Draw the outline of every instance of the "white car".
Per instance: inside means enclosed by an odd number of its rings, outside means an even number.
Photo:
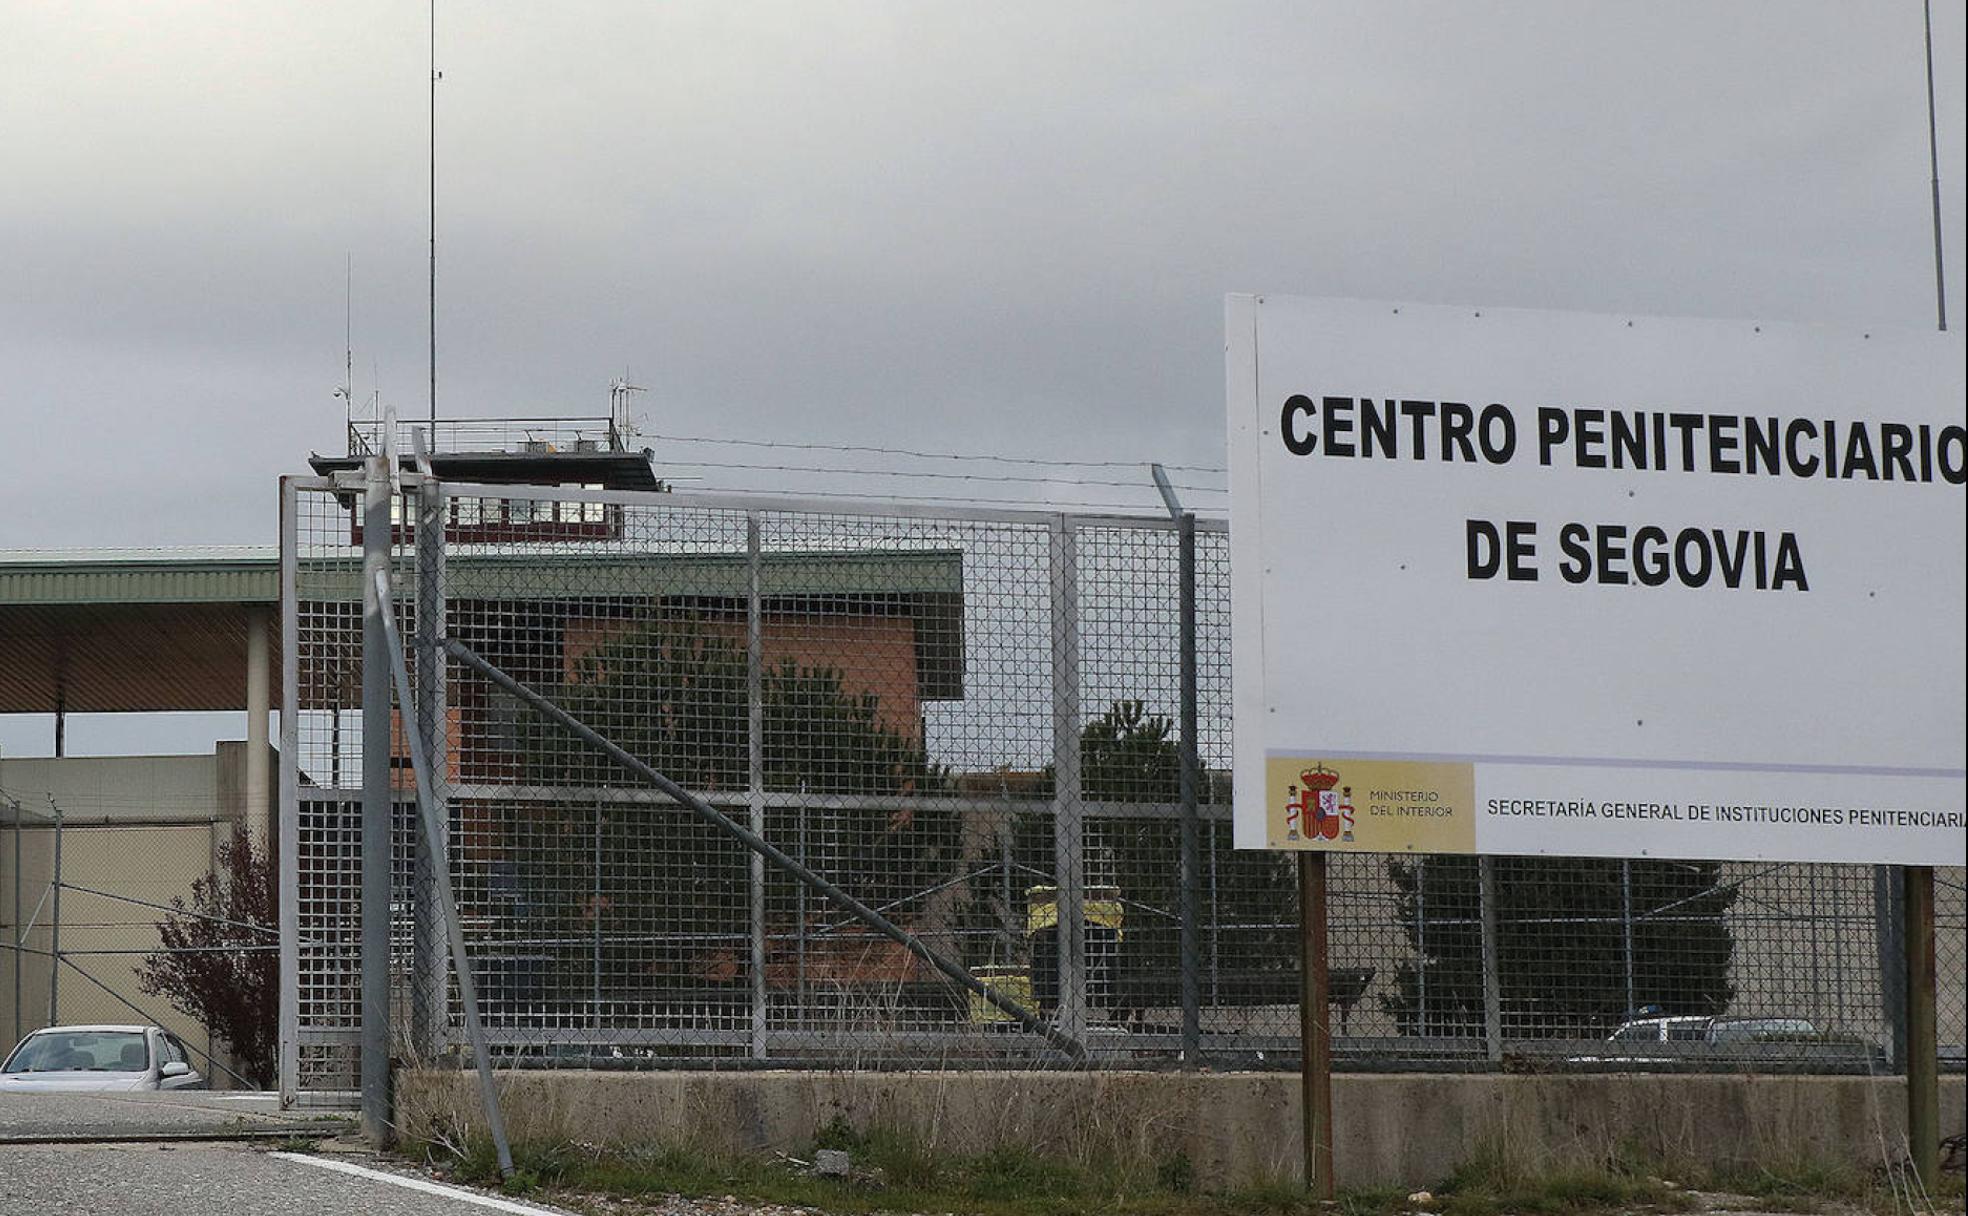
[[[42,1028],[26,1036],[0,1066],[0,1094],[21,1092],[138,1091],[204,1089],[206,1081],[191,1065],[188,1051],[176,1036],[154,1025],[85,1025]]]

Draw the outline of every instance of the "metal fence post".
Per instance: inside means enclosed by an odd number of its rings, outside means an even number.
[[[59,1025],[59,985],[62,961],[60,938],[62,923],[61,899],[63,880],[63,811],[51,795],[49,799],[54,821],[54,834],[51,895],[52,899],[50,934],[49,1005],[48,1026]]]
[[[439,643],[445,629],[445,533],[447,506],[443,487],[428,471],[420,446],[420,463],[426,470],[419,487],[416,529],[417,581],[416,635],[414,645],[417,686],[416,728],[424,753],[432,766],[431,787],[436,827],[436,854],[426,832],[416,834],[412,895],[414,988],[412,1001],[413,1041],[426,1060],[436,1059],[449,1035],[449,1022],[445,918],[448,913],[436,896],[436,867],[449,864],[449,841],[444,779],[448,754],[446,662]]]
[[[749,828],[759,837],[767,836],[764,781],[763,656],[761,578],[762,550],[760,517],[756,511],[747,513],[747,564],[746,568],[748,749],[747,753]],[[749,854],[749,907],[751,1024],[750,1051],[755,1060],[766,1057],[767,1006],[765,921],[766,915],[766,879],[764,858],[755,852]]]
[[[22,827],[23,810],[17,799],[11,802],[13,820],[13,910],[12,919],[15,941],[12,963],[13,1001],[11,1042],[18,1043],[23,1036],[23,1006],[22,999],[23,971],[22,964],[25,945],[25,935],[22,917],[23,846]]]
[[[1198,784],[1198,708],[1196,639],[1195,514],[1183,511],[1174,488],[1160,464],[1151,465],[1152,475],[1176,526],[1178,545],[1178,582],[1180,763],[1178,793],[1180,806],[1179,853],[1177,893],[1182,1050],[1184,1067],[1200,1066],[1200,947],[1197,919],[1197,900],[1200,878]]]
[[[364,562],[363,729],[363,806],[361,840],[361,974],[360,1107],[362,1130],[372,1143],[386,1144],[390,1134],[389,1061],[389,991],[391,908],[391,779],[392,727],[390,678],[379,585],[387,586],[392,542],[391,487],[381,456],[372,456],[367,460],[363,533]]]
[[[1902,867],[1878,864],[1873,867],[1873,898],[1878,974],[1891,1070],[1903,1074],[1907,1068],[1906,983],[1906,956],[1903,932],[1904,885]]]
[[[1416,858],[1414,867],[1415,883],[1415,919],[1416,1033],[1424,1037],[1428,1036],[1428,978],[1429,974],[1427,944],[1428,932],[1427,867],[1428,857],[1423,855]]]
[[[1621,859],[1621,903],[1623,974],[1626,1018],[1636,1017],[1639,1005],[1637,996],[1632,863],[1630,859]]]
[[[1197,911],[1200,876],[1199,839],[1199,807],[1198,714],[1195,557],[1195,515],[1184,512],[1179,521],[1181,748],[1179,789],[1181,805],[1179,904],[1183,1063],[1191,1069],[1200,1066],[1200,944]]]
[[[1913,1168],[1922,1188],[1931,1196],[1940,1183],[1939,1158],[1940,1137],[1937,1044],[1935,906],[1934,870],[1925,866],[1904,867],[1906,966],[1908,1140]]]
[[[1052,627],[1051,654],[1053,760],[1055,774],[1053,800],[1055,908],[1059,974],[1057,1025],[1069,1039],[1084,1043],[1086,1026],[1083,817],[1080,788],[1079,689],[1079,633],[1075,526],[1069,517],[1061,513],[1052,519],[1049,552]]]
[[[1478,858],[1479,892],[1479,907],[1481,926],[1481,963],[1485,1038],[1487,1057],[1494,1064],[1500,1063],[1503,1056],[1503,1040],[1501,1013],[1498,925],[1493,856],[1483,855]]]
[[[299,1099],[299,807],[299,722],[298,717],[300,672],[298,598],[298,490],[292,481],[283,477],[280,487],[280,547],[279,572],[281,645],[280,774],[280,803],[278,812],[276,910],[279,932],[278,1081],[281,1107],[289,1108]],[[339,727],[339,696],[333,711]],[[339,766],[330,784],[340,784]]]

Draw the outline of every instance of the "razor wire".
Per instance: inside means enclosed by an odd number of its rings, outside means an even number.
[[[424,734],[488,1039],[501,1066],[928,1068],[1058,1067],[1066,1059],[1003,1007],[1025,1009],[1081,1047],[1082,1067],[1297,1067],[1298,887],[1289,855],[1232,848],[1230,814],[1229,542],[1221,522],[1203,521],[1195,535],[1198,758],[1193,951],[1182,950],[1178,530],[1168,519],[506,486],[445,485],[436,525],[417,528],[421,482],[411,476],[394,512],[392,586],[418,703],[389,715],[397,791],[391,945],[396,1055],[427,1063],[461,1057],[461,1016],[416,848],[406,730]],[[1904,1055],[1896,872],[1873,866],[1341,854],[1331,858],[1330,936],[1335,1059],[1345,1068],[1891,1070]],[[348,482],[289,478],[282,506],[286,679],[282,864],[291,886],[283,1090],[290,1100],[337,1100],[354,1090],[359,1026],[361,663],[359,510]],[[437,637],[464,647],[795,863],[774,863],[465,662],[426,660]],[[1959,869],[1938,883],[1942,1062],[1960,1067],[1963,910]],[[799,877],[813,872],[997,994],[987,1000]]]

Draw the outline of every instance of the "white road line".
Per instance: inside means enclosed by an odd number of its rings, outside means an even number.
[[[417,1191],[454,1198],[462,1202],[497,1211],[528,1216],[564,1216],[554,1210],[487,1195],[422,1179],[381,1171],[342,1161],[314,1156],[277,1151],[268,1156],[368,1179]]]

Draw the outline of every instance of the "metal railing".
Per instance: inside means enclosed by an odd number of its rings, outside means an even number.
[[[629,452],[630,434],[619,418],[607,416],[555,416],[487,419],[448,419],[435,422],[399,420],[396,425],[394,450],[407,456],[412,450],[412,432],[422,430],[430,440],[432,452],[448,454],[486,452],[557,454],[579,452]],[[385,418],[365,420],[351,419],[347,424],[348,456],[365,456],[383,453],[390,423]]]

